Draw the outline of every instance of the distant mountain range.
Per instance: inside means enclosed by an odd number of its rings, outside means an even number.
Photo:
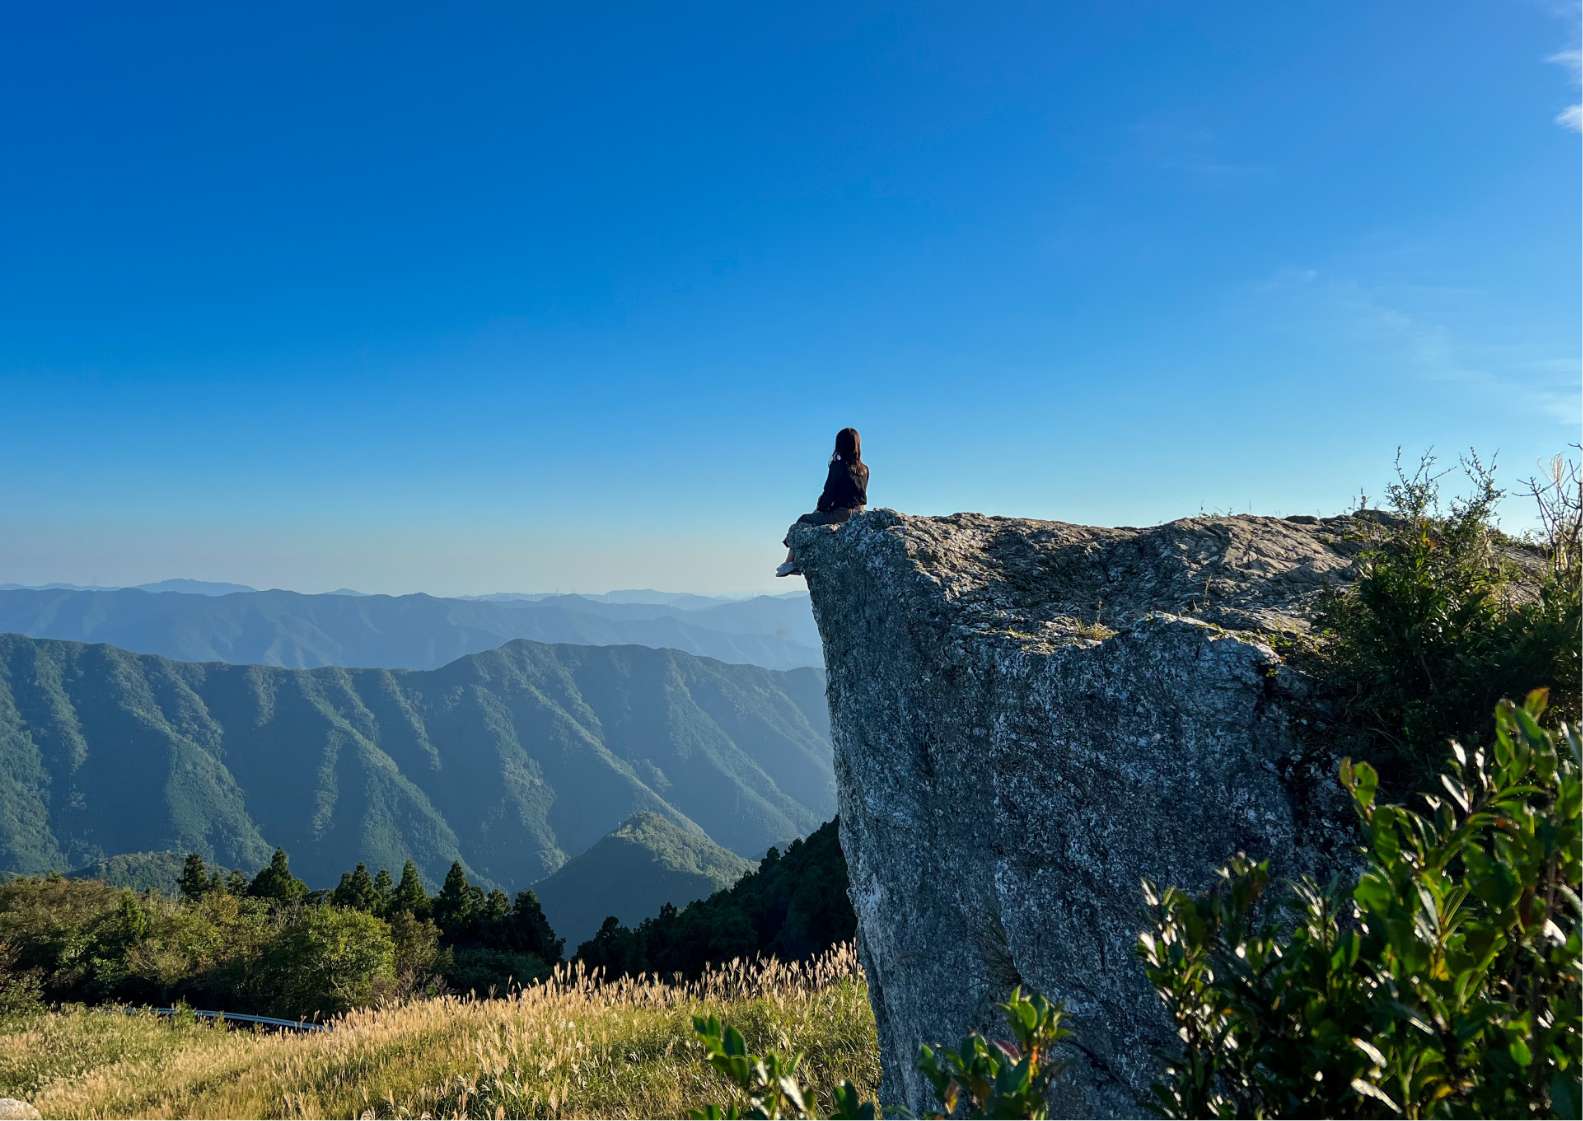
[[[688,609],[738,602],[755,597],[658,591],[654,589],[619,589],[601,593],[525,592],[502,592],[463,596],[437,597],[500,602],[532,602],[564,596],[571,596],[609,603],[650,604],[671,606]],[[52,590],[97,591],[135,590],[153,593],[170,592],[219,596],[265,590],[244,584],[179,578],[135,585],[82,585],[60,582],[32,585],[16,583],[0,583],[0,590]],[[346,586],[323,594],[360,596],[371,594]],[[792,592],[766,597],[774,599],[803,597],[805,593]]]
[[[691,856],[659,861],[667,872],[691,869],[712,882],[730,871],[697,834],[745,858],[811,830],[834,812],[833,776],[822,672],[810,668],[779,672],[635,646],[567,646],[518,641],[426,671],[324,668],[308,670],[180,662],[99,645],[0,634],[0,871],[80,869],[119,855],[196,852],[224,866],[255,871],[278,844],[290,852],[294,869],[314,886],[327,886],[358,861],[395,870],[411,857],[434,887],[454,859],[484,885],[514,889],[534,884],[617,829],[618,835],[589,865],[620,864],[623,822],[630,836],[669,836],[661,851],[696,849]],[[151,602],[206,598],[125,592]],[[658,833],[643,812],[678,827]],[[351,597],[295,597],[363,605]]]
[[[641,812],[630,819],[534,887],[548,920],[570,949],[593,936],[608,915],[630,926],[659,911],[667,901],[679,907],[733,885],[756,865],[714,843],[703,831],[651,812]]]
[[[129,650],[185,660],[307,668],[330,665],[430,669],[519,637],[542,642],[596,645],[635,644],[777,669],[822,665],[822,650],[806,595],[716,601],[708,597],[636,591],[608,593],[601,597],[561,595],[473,599],[347,594],[308,595],[278,590],[190,590],[191,581],[168,581],[140,589],[0,588],[0,631],[44,638],[107,643]]]
[[[32,586],[9,583],[0,585],[0,591],[23,590],[107,591],[132,590],[155,594],[171,592],[176,593],[217,596],[257,591],[248,585],[187,579],[170,579],[125,588],[119,587],[86,586],[64,583],[54,583]]]

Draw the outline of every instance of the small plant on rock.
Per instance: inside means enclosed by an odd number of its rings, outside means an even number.
[[[1037,995],[1025,997],[1020,988],[1014,989],[1006,1003],[1002,1005],[1015,1042],[988,1042],[976,1032],[965,1039],[955,1051],[943,1050],[938,1054],[927,1046],[921,1047],[918,1066],[935,1089],[945,1116],[976,1118],[1046,1118],[1049,1084],[1059,1075],[1064,1065],[1050,1057],[1054,1046],[1072,1034],[1062,1026],[1063,1010]]]

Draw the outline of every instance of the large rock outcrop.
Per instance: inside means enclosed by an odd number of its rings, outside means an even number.
[[[1345,859],[1351,836],[1329,757],[1303,729],[1307,680],[1277,654],[1278,635],[1306,630],[1305,617],[1325,587],[1347,578],[1352,552],[1345,519],[1193,518],[1147,529],[1110,529],[963,514],[930,519],[874,509],[839,527],[794,526],[789,540],[808,582],[825,649],[844,850],[882,1049],[885,1100],[918,1111],[932,1104],[914,1064],[919,1042],[954,1041],[971,1028],[1005,1030],[994,1005],[1017,983],[1067,1005],[1079,1047],[1051,1107],[1068,1116],[1135,1115],[1171,1032],[1134,951],[1145,920],[1140,879],[1202,889],[1227,857],[1240,850],[1274,859],[1284,872],[1326,875]]]

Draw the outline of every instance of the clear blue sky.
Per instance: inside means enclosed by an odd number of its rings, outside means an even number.
[[[642,585],[724,591],[787,590],[770,578],[784,525],[813,502],[835,428],[860,426],[873,471],[872,502],[915,512],[985,511],[1106,524],[1147,524],[1206,510],[1331,513],[1382,487],[1396,447],[1497,450],[1508,479],[1579,438],[1579,159],[1576,16],[1545,1],[1367,3],[288,5],[13,5],[0,44],[0,581],[123,583],[180,575],[300,588],[453,593]]]

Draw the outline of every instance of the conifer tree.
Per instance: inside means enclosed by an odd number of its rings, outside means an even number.
[[[276,848],[269,864],[256,875],[246,892],[249,896],[280,902],[296,902],[305,898],[308,892],[307,885],[293,875],[290,869],[288,856],[283,849]]]
[[[502,926],[509,917],[511,906],[510,898],[500,889],[490,891],[485,901],[482,918],[484,923],[491,927]]]
[[[409,859],[404,864],[400,880],[395,889],[389,907],[390,912],[394,914],[405,912],[419,919],[427,916],[430,910],[430,902],[415,863]]]
[[[372,913],[376,910],[376,894],[373,880],[364,863],[359,862],[352,873],[343,874],[337,887],[332,894],[331,901],[334,905],[354,910]]]
[[[535,893],[529,889],[517,893],[506,927],[508,949],[536,955],[550,966],[561,960],[564,950],[564,939],[557,937],[546,916]]]
[[[476,916],[473,894],[477,889],[470,885],[459,861],[453,863],[438,894],[433,901],[433,913],[435,920],[448,937],[457,938],[468,930]]]
[[[200,899],[212,889],[214,885],[203,858],[198,853],[189,853],[185,860],[178,882],[180,893],[185,900],[194,901]]]
[[[390,912],[390,906],[394,891],[394,885],[388,870],[381,868],[373,880],[374,900],[375,904],[374,912],[381,916],[387,916]]]

